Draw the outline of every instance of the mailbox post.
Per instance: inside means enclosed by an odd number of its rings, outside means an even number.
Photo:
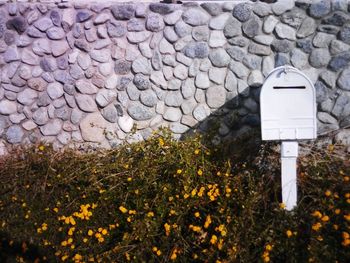
[[[285,205],[287,210],[291,210],[297,205],[297,181],[296,166],[298,154],[298,140],[313,139],[317,138],[316,99],[315,88],[309,78],[296,68],[289,66],[283,66],[276,68],[270,72],[266,78],[261,90],[260,99],[261,126],[262,140],[275,140],[282,141],[281,150],[281,172],[282,200]]]

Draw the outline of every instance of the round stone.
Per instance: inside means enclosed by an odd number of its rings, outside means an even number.
[[[226,49],[220,48],[219,48],[210,52],[209,57],[210,60],[213,65],[217,67],[226,67],[230,62],[230,57],[225,50]]]
[[[205,120],[210,114],[210,108],[205,104],[199,104],[193,111],[193,116],[196,120],[201,121]]]
[[[19,125],[14,125],[9,128],[8,129],[6,133],[6,138],[9,143],[14,144],[19,143],[21,142],[24,135],[24,133],[22,129]]]
[[[15,102],[8,100],[5,99],[0,101],[0,114],[7,115],[9,115],[17,112],[17,106],[16,102]]]
[[[133,82],[138,89],[141,90],[145,90],[150,88],[151,86],[151,84],[148,78],[142,74],[136,74],[134,77]]]
[[[240,3],[235,6],[232,12],[232,15],[239,20],[239,21],[244,22],[248,21],[251,15],[252,9],[250,4],[246,3]]]
[[[194,58],[205,58],[208,56],[209,52],[209,48],[207,43],[203,42],[193,42],[195,43],[190,43],[185,46],[183,50],[183,52],[187,57]]]
[[[153,108],[148,107],[136,102],[132,103],[130,103],[127,110],[129,114],[134,120],[141,121],[148,120],[155,116],[155,112]]]
[[[165,25],[163,19],[163,18],[161,15],[153,13],[152,13],[148,15],[146,22],[146,26],[147,30],[154,32],[158,32],[162,30],[163,29]]]
[[[328,14],[331,10],[331,1],[325,0],[321,0],[319,1],[315,1],[311,4],[309,8],[309,15],[315,18],[320,18]]]
[[[53,100],[61,97],[64,93],[63,87],[62,84],[56,82],[54,83],[50,83],[47,87],[47,92],[51,99],[53,99]]]
[[[210,16],[204,11],[198,8],[191,8],[189,9],[183,13],[182,18],[184,22],[192,26],[198,26],[207,24],[210,18]]]
[[[212,86],[208,88],[206,94],[206,99],[207,103],[210,108],[218,108],[224,105],[226,101],[226,91],[224,87],[222,86]]]
[[[338,79],[337,83],[340,88],[344,90],[350,91],[350,69],[346,69],[342,71]]]
[[[81,135],[84,140],[90,142],[97,142],[99,143],[105,140],[105,129],[107,128],[107,124],[106,120],[102,117],[100,113],[96,112],[97,113],[88,114],[80,123],[80,125]]]
[[[322,48],[315,48],[311,53],[309,59],[310,65],[316,68],[320,68],[326,66],[330,60],[331,58],[328,49]]]

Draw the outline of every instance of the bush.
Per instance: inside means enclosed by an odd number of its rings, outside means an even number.
[[[82,154],[72,150],[57,152],[46,144],[13,153],[1,161],[0,234],[2,242],[0,249],[0,262],[12,262],[13,258],[20,262],[122,262],[126,261],[139,262],[313,262],[350,262],[349,248],[350,244],[349,227],[350,214],[349,163],[333,156],[329,150],[321,151],[311,149],[309,155],[299,160],[299,205],[293,212],[286,212],[280,202],[279,163],[279,154],[274,144],[258,144],[249,138],[216,147],[202,143],[207,140],[198,135],[179,141],[173,140],[167,131],[160,131],[146,141],[130,145],[126,144],[117,149]]]

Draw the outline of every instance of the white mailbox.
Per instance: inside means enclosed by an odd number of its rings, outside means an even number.
[[[289,66],[282,66],[271,71],[267,77],[262,87],[260,98],[261,128],[262,140],[282,140],[281,151],[281,174],[282,200],[285,205],[287,210],[291,210],[297,205],[297,172],[298,140],[303,139],[313,139],[317,138],[316,99],[315,89],[310,79],[297,69]]]
[[[316,98],[315,89],[312,82],[302,72],[295,68],[288,66],[282,66],[276,68],[269,73],[262,87],[260,98],[261,124],[262,140],[288,140],[311,139],[315,139],[317,135],[316,118]]]

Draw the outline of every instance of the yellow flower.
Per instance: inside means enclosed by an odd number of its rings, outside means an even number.
[[[267,251],[271,251],[272,250],[272,246],[269,244],[268,243],[265,247],[266,252]]]
[[[293,234],[291,230],[287,230],[286,233],[287,237],[290,238]]]
[[[287,206],[283,203],[280,203],[279,206],[282,210],[283,209]]]
[[[165,222],[164,227],[165,230],[166,236],[169,236],[171,228],[171,226],[167,223],[166,224]]]
[[[157,256],[159,256],[163,253],[159,250],[156,252]]]
[[[204,228],[206,228],[207,229],[212,222],[210,215],[209,214],[206,218],[205,225],[204,223]]]
[[[165,144],[163,139],[161,138],[158,139],[159,143],[160,146],[164,146],[164,144]]]
[[[68,259],[68,255],[65,255],[61,257],[61,260],[64,261],[67,259]]]
[[[194,214],[196,218],[200,217],[200,213],[199,212],[195,212]]]
[[[87,238],[83,238],[83,242],[86,243],[88,242],[88,239]]]
[[[103,234],[101,235],[107,235],[108,231],[105,229],[103,229],[101,233]]]
[[[325,196],[329,197],[330,195],[331,197],[332,192],[330,190],[326,190],[325,192]]]
[[[74,254],[76,255],[72,258],[77,261],[78,261],[82,260],[82,256],[79,254]]]
[[[344,215],[344,218],[348,221],[350,221],[350,214],[346,214],[348,215]]]
[[[150,217],[154,217],[154,212],[151,211],[147,213],[147,216]]]
[[[185,198],[183,199],[187,199],[190,195],[186,193],[185,193],[183,197]]]
[[[216,235],[212,235],[211,240],[210,238],[210,243],[214,245],[215,243],[216,245],[217,239],[218,239]]]
[[[199,151],[201,150],[197,149],[193,152],[197,155],[201,152]]]
[[[203,172],[200,168],[197,172],[198,175],[201,176],[203,175]]]
[[[319,222],[316,223],[312,225],[312,229],[315,231],[318,231],[322,226],[323,225]]]
[[[62,241],[61,244],[61,246],[67,246],[67,241]]]
[[[88,236],[93,236],[94,232],[90,229],[89,231],[88,229]]]
[[[44,151],[45,147],[42,145],[41,145],[37,148],[41,151]]]
[[[320,218],[322,218],[322,213],[321,212],[316,210],[316,212],[315,210],[312,214],[312,216]]]
[[[125,207],[121,206],[120,205],[119,210],[123,213],[127,213],[128,211]]]
[[[177,174],[181,174],[182,172],[181,168],[180,170],[179,168],[177,171]]]
[[[53,208],[53,211],[57,213],[58,212],[58,208]]]
[[[335,212],[335,214],[338,214],[336,215],[340,214],[341,210],[340,209],[336,209]]]
[[[68,238],[67,243],[67,244],[71,244],[73,241],[73,239],[72,238]]]
[[[320,219],[324,222],[330,221],[329,220],[329,216],[326,215],[324,216]]]
[[[154,252],[155,252],[159,249],[157,247],[153,247],[152,250]]]

